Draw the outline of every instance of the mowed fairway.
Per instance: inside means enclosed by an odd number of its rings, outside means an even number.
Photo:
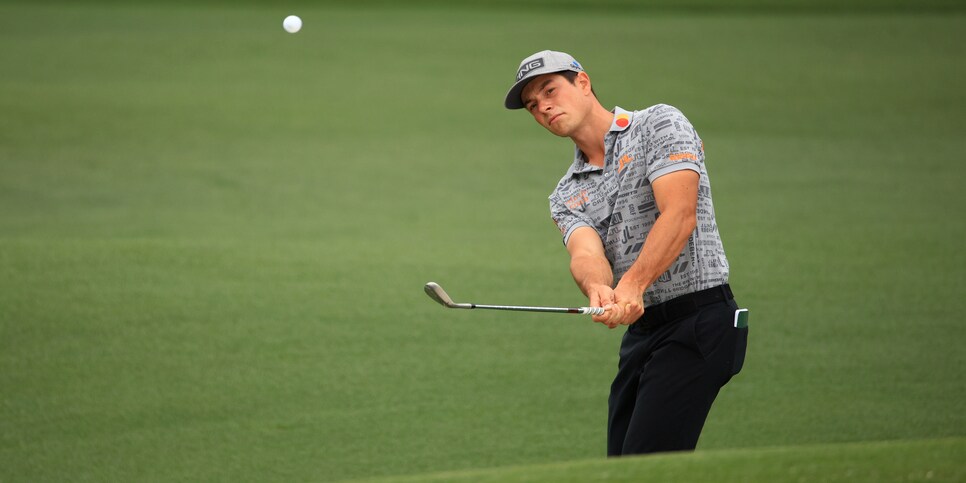
[[[546,197],[569,163],[572,145],[545,132],[524,113],[504,111],[501,103],[520,58],[547,47],[570,52],[587,67],[603,104],[633,109],[663,102],[682,108],[704,139],[717,213],[740,305],[751,307],[751,345],[744,371],[719,396],[695,455],[656,458],[672,482],[677,468],[730,458],[755,468],[772,456],[805,465],[815,456],[835,474],[726,470],[770,482],[783,476],[833,480],[851,467],[834,459],[837,447],[881,465],[883,482],[923,477],[934,462],[938,477],[962,478],[963,466],[928,454],[961,455],[966,431],[966,251],[966,162],[966,9],[850,9],[837,13],[791,10],[537,9],[432,6],[409,7],[144,4],[1,4],[0,19],[0,481],[143,480],[322,481],[451,473],[469,481],[486,469],[539,465],[516,480],[553,480],[573,462],[591,474],[625,474],[630,462],[603,461],[607,394],[621,334],[577,316],[444,310],[424,295],[424,282],[439,281],[457,301],[535,305],[581,305],[585,301],[568,276],[566,252],[548,215]],[[305,20],[302,32],[286,35],[280,21],[291,12]],[[892,459],[907,448],[924,459]]]

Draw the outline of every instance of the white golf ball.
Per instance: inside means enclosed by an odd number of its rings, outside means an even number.
[[[292,33],[296,33],[301,29],[302,25],[302,21],[299,16],[293,15],[288,15],[283,21],[283,27],[287,32]]]

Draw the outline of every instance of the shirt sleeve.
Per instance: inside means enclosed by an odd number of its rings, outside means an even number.
[[[666,105],[660,105],[646,122],[649,136],[646,157],[648,180],[652,182],[658,178],[669,173],[685,169],[689,169],[700,173],[704,158],[703,142],[687,118],[676,108]]]
[[[593,227],[587,220],[571,211],[561,199],[556,191],[549,196],[551,218],[561,232],[563,244],[566,246],[572,233],[578,228],[584,226]]]

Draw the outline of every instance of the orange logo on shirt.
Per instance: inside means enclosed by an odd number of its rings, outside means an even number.
[[[684,159],[689,159],[694,161],[698,161],[698,157],[691,153],[684,152],[682,153],[675,153],[670,155],[669,158],[670,161],[678,161]]]
[[[619,173],[623,171],[626,165],[635,159],[626,154],[620,158],[619,161],[619,166],[618,171]]]
[[[630,123],[630,116],[627,114],[620,114],[616,116],[615,125],[621,128],[626,128]]]
[[[572,210],[576,210],[581,206],[589,201],[589,197],[586,190],[581,190],[579,194],[571,197],[566,203],[567,207]]]

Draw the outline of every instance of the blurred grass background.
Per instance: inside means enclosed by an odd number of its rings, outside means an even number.
[[[621,334],[573,317],[443,311],[421,293],[425,281],[438,280],[459,300],[567,306],[583,302],[567,271],[567,257],[547,213],[546,197],[569,163],[572,146],[542,131],[524,113],[504,111],[501,101],[520,59],[545,47],[570,52],[588,69],[603,103],[633,109],[663,102],[682,108],[705,140],[718,217],[740,303],[752,308],[752,339],[745,370],[719,396],[698,447],[702,450],[964,436],[964,287],[963,222],[966,20],[961,2],[835,2],[653,3],[632,8],[617,0],[599,4],[534,0],[517,9],[506,2],[438,3],[258,3],[5,3],[0,6],[0,440],[0,480],[336,480],[570,461],[603,456],[606,399]],[[282,32],[281,19],[294,12],[306,23],[296,36]]]

